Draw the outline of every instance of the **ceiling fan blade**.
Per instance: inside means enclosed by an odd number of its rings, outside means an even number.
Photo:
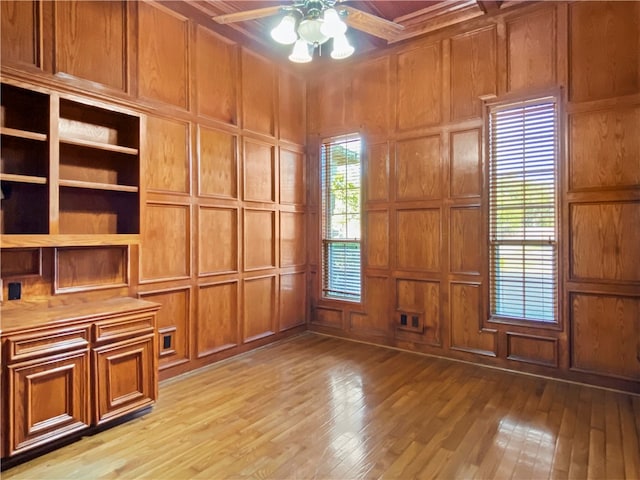
[[[398,34],[406,28],[402,25],[351,7],[340,5],[340,10],[345,10],[348,14],[344,19],[347,24],[352,27],[388,41],[394,40]]]
[[[270,16],[276,14],[282,10],[282,5],[267,7],[225,14],[213,17],[213,20],[220,24],[224,24],[255,19]]]

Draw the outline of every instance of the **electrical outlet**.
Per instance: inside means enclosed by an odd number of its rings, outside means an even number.
[[[9,283],[8,284],[8,300],[20,300],[21,298],[21,283],[19,282],[11,282]]]
[[[396,328],[400,330],[421,334],[424,332],[425,328],[423,322],[423,312],[399,311],[397,314],[397,319]]]

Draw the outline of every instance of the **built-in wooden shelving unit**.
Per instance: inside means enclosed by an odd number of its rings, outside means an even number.
[[[137,114],[53,92],[31,90],[27,85],[2,82],[0,132],[2,136],[2,163],[0,171],[0,181],[2,185],[2,212],[0,224],[2,236],[2,247],[127,244],[138,243],[140,200],[139,194],[140,172],[139,150],[140,142],[140,118]]]

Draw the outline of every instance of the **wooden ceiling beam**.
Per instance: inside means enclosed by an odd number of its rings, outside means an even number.
[[[401,16],[394,18],[394,22],[403,24],[407,27],[421,23],[441,16],[445,16],[467,8],[476,4],[476,0],[455,0],[438,3],[435,3],[429,6]]]
[[[498,11],[503,3],[501,0],[476,0],[476,2],[482,11],[486,14],[490,14]]]
[[[416,12],[410,20],[411,24],[403,31],[398,33],[389,43],[393,43],[419,36],[453,25],[474,19],[485,14],[479,7],[475,0],[448,3],[448,7],[444,7],[439,10],[435,10],[429,7],[429,12],[425,12],[426,9]],[[394,20],[401,22],[403,17]]]

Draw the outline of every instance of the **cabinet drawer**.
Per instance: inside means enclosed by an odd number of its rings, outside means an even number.
[[[145,315],[124,316],[113,319],[95,322],[94,327],[94,342],[100,342],[111,341],[125,338],[153,333],[155,328],[154,315],[145,314]]]
[[[89,346],[89,334],[87,325],[82,327],[55,329],[25,334],[14,335],[7,338],[6,347],[8,351],[8,361],[11,362],[33,358],[44,355],[83,348]]]

